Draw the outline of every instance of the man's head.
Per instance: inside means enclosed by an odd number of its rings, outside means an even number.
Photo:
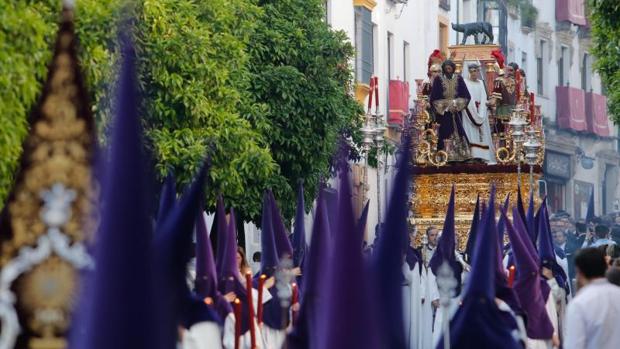
[[[566,234],[564,230],[555,230],[553,233],[553,235],[554,243],[559,246],[563,245],[566,241]]]
[[[448,59],[442,63],[442,68],[444,75],[445,75],[450,78],[451,78],[454,73],[456,68],[456,64],[451,60]]]
[[[578,222],[574,224],[576,229],[577,235],[584,234],[587,232],[587,225],[583,222]]]
[[[261,252],[255,252],[253,255],[253,262],[255,262],[260,263],[261,259]]]
[[[427,239],[428,244],[433,247],[437,246],[438,230],[437,228],[433,226],[429,226],[426,231]]]
[[[603,224],[599,224],[598,226],[597,224],[594,230],[597,239],[607,239],[609,236],[609,227]]]
[[[480,77],[480,65],[477,63],[472,63],[468,65],[469,77],[470,80],[474,81],[478,81],[478,80]]]
[[[514,75],[514,69],[509,65],[505,67],[504,71],[506,76],[509,77],[513,77]]]
[[[430,66],[429,73],[429,77],[431,80],[437,76],[441,74],[442,68],[440,64],[435,63]]]
[[[519,69],[519,65],[515,62],[512,62],[508,64],[508,67],[512,68],[513,72],[515,72]]]
[[[595,248],[586,248],[578,251],[575,257],[575,264],[578,287],[583,287],[591,281],[595,279],[604,277],[607,269],[607,264],[606,264],[603,252],[599,249]]]

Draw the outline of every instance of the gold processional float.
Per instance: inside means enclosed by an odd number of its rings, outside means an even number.
[[[413,162],[414,166],[410,221],[411,228],[417,231],[417,242],[421,245],[427,227],[434,226],[440,229],[443,225],[453,183],[456,191],[455,214],[456,231],[459,249],[463,250],[467,240],[477,196],[480,195],[481,200],[488,198],[491,183],[495,183],[498,206],[510,194],[511,202],[516,203],[518,183],[526,201],[531,189],[536,194],[542,174],[542,165],[544,157],[544,133],[541,117],[540,106],[535,105],[533,96],[525,93],[525,82],[517,70],[513,82],[506,85],[518,90],[516,102],[509,117],[501,120],[505,132],[493,134],[493,142],[497,164],[468,163],[461,156],[465,150],[447,140],[444,150],[437,150],[439,124],[433,122],[427,110],[429,104],[428,97],[422,93],[423,80],[417,80],[417,103],[412,112],[412,123],[408,131],[412,132]],[[500,48],[496,45],[458,45],[449,47],[450,55],[456,66],[456,73],[461,73],[464,63],[470,61],[479,62],[483,73],[488,96],[493,96],[496,79],[502,76],[498,63],[492,52]],[[496,108],[489,108],[489,121],[492,125],[499,119],[496,114]],[[535,201],[539,204],[539,195],[534,195]]]

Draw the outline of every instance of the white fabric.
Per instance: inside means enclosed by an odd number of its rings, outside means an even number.
[[[437,346],[443,334],[443,323],[445,315],[444,308],[440,305],[437,309],[435,317],[433,336],[433,347]],[[455,314],[458,309],[460,302],[460,296],[452,298],[452,299],[448,308],[448,317],[447,321],[451,321],[452,318]]]
[[[592,282],[579,291],[575,297],[568,305],[566,339],[564,349],[614,349],[620,347],[620,332],[617,327],[620,322],[620,287],[610,284],[606,279],[599,279]]]
[[[421,308],[420,338],[418,342],[418,348],[423,349],[429,349],[433,348],[432,336],[433,330],[433,310],[431,302],[436,299],[438,299],[438,294],[435,277],[430,269],[422,265],[422,274],[420,278],[421,286],[421,297],[422,301]]]
[[[220,327],[217,323],[211,322],[201,322],[192,326],[190,329],[183,332],[182,345],[182,349],[222,349],[222,339]]]
[[[225,349],[234,349],[235,333],[235,321],[234,314],[230,313],[225,320],[224,327],[223,344]],[[262,348],[267,348],[265,340],[256,320],[254,318],[254,323],[256,335],[256,344]],[[240,348],[244,349],[246,348],[251,349],[251,336],[250,331],[248,331],[240,337]],[[252,289],[252,294],[254,313],[257,314],[258,292],[256,289]],[[264,304],[273,298],[270,293],[265,288],[263,295],[262,303]]]
[[[405,284],[402,288],[403,294],[403,304],[404,314],[405,334],[409,349],[416,349],[421,348],[421,342],[422,338],[421,333],[423,329],[422,318],[422,289],[420,269],[420,263],[416,263],[413,269],[410,269],[409,265],[405,262],[402,267],[402,272],[405,280]]]
[[[486,90],[481,80],[473,81],[468,78],[464,79],[471,98],[467,108],[475,122],[483,125],[479,127],[472,123],[467,114],[463,116],[463,127],[470,143],[472,157],[482,159],[490,163],[495,163],[495,158],[490,126],[488,118],[486,102],[487,98]],[[475,106],[478,102],[478,107]]]

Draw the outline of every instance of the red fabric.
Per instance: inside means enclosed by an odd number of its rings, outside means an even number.
[[[606,137],[610,135],[607,112],[607,101],[605,96],[594,93],[586,93],[585,99],[588,128],[589,131],[600,136]]]
[[[502,69],[504,68],[505,61],[505,58],[501,50],[499,49],[495,49],[497,50],[493,50],[491,53],[492,58],[495,58],[501,70]]]
[[[586,0],[556,0],[556,20],[560,22],[563,21],[568,21],[574,24],[579,25],[585,26],[587,23],[585,15],[585,9],[584,5]]]
[[[430,66],[435,63],[440,63],[444,61],[445,59],[440,50],[439,49],[435,49],[431,54],[429,57],[428,62],[428,67],[430,70]]]
[[[576,131],[587,131],[588,127],[586,119],[585,96],[585,91],[571,87],[558,86],[556,87],[557,107],[557,123],[560,128],[572,129]]]
[[[409,99],[409,83],[398,80],[390,80],[389,85],[389,109],[388,124],[403,126],[404,117],[408,112],[409,107],[408,103]]]

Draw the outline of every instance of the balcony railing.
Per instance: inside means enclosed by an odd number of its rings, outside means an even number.
[[[556,19],[558,22],[567,21],[577,25],[586,25],[585,8],[585,0],[556,0]]]
[[[561,128],[570,129],[576,131],[588,131],[588,125],[586,119],[585,94],[584,90],[566,86],[556,86],[557,112],[557,125]]]
[[[599,136],[606,137],[610,136],[610,132],[607,111],[607,100],[605,96],[591,92],[585,93],[585,100],[586,116],[588,127],[588,131],[593,133]]]

